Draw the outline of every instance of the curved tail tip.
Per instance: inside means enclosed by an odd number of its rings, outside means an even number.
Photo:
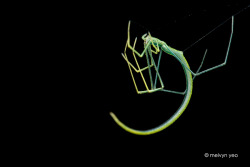
[[[113,112],[109,112],[109,113],[113,118],[114,114]]]
[[[110,115],[116,122],[119,121],[115,114],[112,112],[109,113]]]

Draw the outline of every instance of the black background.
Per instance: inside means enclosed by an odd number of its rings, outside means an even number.
[[[156,152],[166,150],[173,148],[179,156],[184,149],[186,154],[195,158],[203,158],[203,153],[236,153],[245,156],[244,149],[246,143],[248,124],[246,119],[248,99],[248,65],[246,61],[248,53],[246,49],[250,46],[248,41],[249,33],[249,9],[235,16],[234,32],[227,65],[221,68],[202,75],[195,79],[193,93],[190,103],[184,113],[175,123],[165,130],[150,136],[136,136],[125,131],[115,124],[109,115],[110,111],[114,112],[118,118],[129,126],[136,129],[145,129],[154,127],[164,122],[178,107],[181,103],[179,96],[160,93],[137,95],[126,63],[120,54],[124,49],[127,37],[127,28],[128,20],[131,20],[131,31],[141,25],[147,28],[152,35],[166,42],[171,46],[179,50],[183,50],[221,23],[245,7],[247,3],[229,3],[225,2],[220,4],[200,3],[191,4],[187,3],[153,3],[133,6],[131,3],[117,8],[110,12],[104,18],[100,15],[104,20],[98,23],[97,31],[101,31],[99,38],[95,39],[97,45],[91,56],[95,57],[93,64],[98,61],[94,75],[96,83],[94,99],[98,99],[94,105],[99,106],[97,110],[94,106],[92,112],[96,113],[97,121],[91,120],[98,125],[94,130],[98,136],[111,140],[110,145],[115,144],[117,148],[122,145],[133,144],[130,149],[139,151],[141,147],[145,149],[153,147]],[[197,70],[206,47],[208,50],[207,58],[202,69],[206,69],[223,62],[225,56],[231,29],[231,19],[229,21],[184,53],[193,71]],[[169,86],[174,90],[182,79],[178,77],[172,85],[170,78],[175,79],[175,74],[182,70],[180,65],[174,61],[171,65],[171,58],[168,58],[169,64],[165,71],[161,69],[161,76],[169,75]],[[137,46],[142,45],[142,41],[138,39]],[[185,146],[190,146],[189,151],[185,150]],[[131,42],[136,37],[132,35]],[[134,33],[139,39],[142,33],[138,36]]]
[[[203,153],[238,154],[240,160],[249,155],[246,149],[249,127],[248,119],[249,83],[248,53],[249,43],[249,8],[236,15],[234,19],[234,32],[227,64],[223,67],[197,77],[194,82],[193,93],[189,105],[179,119],[168,128],[158,133],[148,136],[139,136],[128,133],[119,127],[112,119],[109,114],[110,111],[114,112],[122,122],[135,129],[146,129],[155,127],[167,120],[178,108],[182,100],[182,96],[165,93],[157,93],[138,95],[135,90],[127,65],[121,55],[124,50],[127,38],[127,29],[128,21],[131,20],[131,41],[138,37],[136,48],[141,52],[142,44],[141,35],[150,30],[151,35],[164,41],[170,46],[178,50],[183,50],[199,39],[226,20],[228,21],[191,48],[185,51],[184,54],[192,70],[196,71],[200,65],[205,49],[209,49],[202,70],[219,64],[224,61],[231,30],[231,22],[230,17],[249,5],[248,1],[220,1],[219,3],[207,2],[174,1],[170,2],[156,1],[137,3],[128,1],[124,2],[109,2],[77,6],[77,3],[69,7],[59,8],[49,20],[57,26],[54,30],[57,40],[64,44],[58,47],[63,52],[62,56],[56,52],[57,57],[54,77],[58,82],[52,85],[53,95],[49,97],[56,100],[49,102],[55,106],[49,109],[48,114],[53,125],[49,129],[49,137],[45,137],[48,142],[63,152],[70,152],[78,157],[86,153],[91,156],[109,156],[108,162],[111,158],[134,159],[139,155],[144,155],[142,161],[153,155],[161,155],[165,160],[188,158],[207,160],[212,158],[205,158]],[[179,63],[164,53],[160,73],[165,82],[165,89],[183,90],[185,88],[183,71]]]

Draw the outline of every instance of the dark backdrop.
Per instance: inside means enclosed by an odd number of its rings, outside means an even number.
[[[182,96],[165,93],[158,93],[137,95],[127,65],[121,55],[124,50],[127,38],[127,29],[128,21],[131,20],[131,42],[138,36],[137,46],[139,51],[143,51],[141,35],[150,31],[151,35],[164,41],[170,46],[178,50],[184,50],[223,22],[228,19],[228,21],[192,47],[184,52],[186,58],[192,70],[197,71],[205,50],[209,49],[202,69],[206,69],[221,63],[224,61],[231,30],[231,22],[230,17],[249,5],[248,1],[222,1],[216,3],[200,1],[190,2],[175,1],[171,2],[156,1],[137,3],[128,1],[124,2],[119,1],[110,3],[106,2],[91,5],[87,4],[80,7],[76,4],[71,7],[62,9],[63,15],[58,14],[58,18],[63,27],[61,35],[62,41],[66,41],[70,48],[59,59],[64,59],[62,65],[63,77],[62,89],[58,92],[62,99],[58,105],[62,110],[56,112],[57,119],[60,123],[56,124],[56,135],[61,139],[56,142],[66,143],[65,147],[74,149],[74,151],[85,150],[87,154],[95,156],[108,154],[112,157],[118,153],[129,151],[125,158],[132,158],[143,152],[148,156],[161,154],[166,158],[170,155],[175,158],[186,157],[197,159],[204,159],[204,153],[228,153],[238,154],[240,158],[248,156],[245,149],[249,124],[246,115],[248,111],[249,81],[248,54],[249,42],[249,8],[236,15],[234,19],[234,32],[227,65],[218,69],[197,77],[194,82],[193,93],[188,107],[177,121],[165,130],[149,136],[137,136],[129,133],[120,128],[112,119],[109,114],[110,111],[114,112],[120,120],[135,129],[146,129],[155,127],[162,123],[172,115],[178,108],[182,100]],[[183,71],[179,63],[170,56],[164,53],[160,73],[165,82],[165,88],[180,90],[185,88]],[[86,150],[89,145],[91,149]]]

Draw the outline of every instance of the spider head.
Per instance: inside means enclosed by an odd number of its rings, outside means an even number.
[[[142,40],[144,40],[144,43],[147,44],[150,39],[150,37],[147,33],[143,35],[142,36]]]

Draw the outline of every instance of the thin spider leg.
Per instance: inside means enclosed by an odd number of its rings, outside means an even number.
[[[159,71],[160,62],[162,54],[162,50],[161,48],[158,60],[157,69],[158,73]],[[156,88],[157,81],[158,77],[158,75],[156,75],[154,84],[154,88]]]
[[[147,66],[139,70],[140,69],[136,69],[136,67],[134,67],[132,63],[127,59],[127,55],[126,57],[123,53],[121,53],[122,57],[126,60],[124,61],[128,61],[127,62],[135,71],[136,72],[138,73],[143,71],[147,69],[148,69],[148,68],[153,66],[153,65],[152,63],[149,67]]]
[[[195,73],[183,63],[182,62],[178,56],[171,51],[171,48],[170,50],[168,46],[165,47],[180,61],[180,62],[187,70],[191,72],[193,76],[197,76],[212,70],[216,69],[225,65],[226,65],[227,60],[229,52],[229,51],[231,44],[232,37],[233,33],[233,28],[234,18],[232,15],[232,20],[231,33],[229,42],[227,50],[226,55],[224,62],[218,65],[205,70],[201,72]]]
[[[159,89],[163,89],[164,87],[164,85],[158,70],[156,66],[155,62],[153,58],[153,56],[151,52],[149,52],[150,57],[153,64],[156,72],[156,76],[158,76],[161,84],[161,88]],[[154,89],[156,89],[155,87]]]
[[[186,91],[187,89],[183,92],[168,90],[164,89],[160,91],[162,91],[172,93],[184,95],[186,94]],[[206,49],[201,63],[197,71],[195,72],[198,73],[202,66],[205,58],[206,57],[207,49]],[[196,76],[194,76],[193,78],[193,82],[194,80]]]
[[[198,73],[202,66],[205,58],[206,57],[207,49],[206,49],[201,63],[197,71],[196,70],[196,75]],[[193,82],[194,80],[196,76],[194,76],[193,78]]]
[[[170,90],[164,89],[161,89],[158,91],[162,91],[170,93],[179,94],[184,95],[186,92],[186,90],[183,92]],[[159,53],[158,63],[156,69],[156,70],[159,74],[159,69],[162,53],[162,49],[160,49],[160,55]],[[156,87],[158,77],[158,75],[156,75],[154,85],[154,90]],[[161,80],[160,76],[159,79],[162,83],[163,84],[162,80]],[[163,87],[162,88],[165,86],[163,85]]]
[[[164,85],[161,79],[160,74],[159,74],[157,69],[156,66],[156,65],[153,58],[152,53],[150,50],[150,47],[148,47],[148,52],[145,52],[147,60],[148,65],[149,65],[148,54],[149,54],[151,61],[151,62],[153,65],[156,71],[156,75],[159,77],[160,82],[162,86],[159,88],[154,88],[153,90],[153,88],[149,90],[148,89],[144,91],[138,91],[139,94],[147,93],[151,93],[162,90],[164,87]],[[151,75],[151,70],[149,74],[151,79],[150,81],[151,83],[151,86],[153,86],[152,76]],[[135,55],[134,56],[136,61],[137,61]]]
[[[218,68],[223,66],[226,65],[229,52],[231,45],[233,34],[234,18],[234,16],[232,16],[232,20],[231,31],[230,37],[227,49],[226,56],[224,62],[218,65],[202,71],[202,72],[195,73],[189,69],[186,65],[182,63],[182,65],[184,65],[187,69],[189,71],[193,74],[191,75],[194,75],[195,78],[197,76],[203,74],[209,71],[211,71]],[[176,58],[177,56],[169,49],[167,49],[175,55]],[[205,55],[202,61],[203,64],[203,61],[205,57]]]
[[[163,89],[161,88],[157,88],[155,89],[142,91],[138,91],[138,94],[151,93],[158,91],[161,91]]]
[[[161,89],[163,90],[159,90],[161,91],[175,94],[185,95],[186,94],[186,90],[182,92],[169,90],[165,89]]]
[[[140,72],[140,70],[136,69],[133,65],[132,63],[129,62],[128,58],[127,58],[127,55],[126,55],[126,49],[127,49],[128,40],[125,46],[125,49],[124,49],[124,54],[123,53],[121,53],[126,62],[128,63],[137,73]],[[142,70],[141,71],[142,71]]]
[[[137,87],[136,82],[134,78],[133,73],[129,64],[128,63],[129,71],[130,71],[133,82],[134,83],[137,94],[140,94],[137,92],[139,92]]]
[[[149,74],[150,79],[151,89],[153,89],[153,82],[152,77],[151,68],[148,68]],[[150,53],[151,51],[150,47],[147,48],[149,49],[145,52],[147,61],[148,67],[150,66],[148,55],[149,54],[147,53],[152,54]],[[152,58],[151,61],[152,63]]]
[[[232,16],[232,19],[231,32],[230,38],[227,50],[226,55],[224,62],[216,66],[210,68],[201,72],[195,74],[198,75],[199,75],[207,72],[218,68],[223,66],[226,65],[228,57],[229,52],[231,45],[232,38],[233,32],[234,18],[234,16]]]
[[[147,90],[148,92],[149,90],[149,89],[146,82],[142,72],[141,71],[139,64],[137,61],[136,57],[134,53],[135,44],[136,44],[137,39],[136,37],[134,42],[133,49],[133,55],[136,62],[137,66],[140,71],[141,76]]]
[[[130,40],[128,36],[128,39],[124,50],[124,54],[122,54],[122,55],[125,60],[125,62],[126,60],[128,64],[129,63],[134,70],[138,73],[147,69],[148,68],[150,68],[148,66],[145,67],[140,70],[138,69],[135,68],[137,67],[134,67],[132,63],[130,63],[127,57],[126,52],[127,47]],[[154,65],[151,63],[150,67],[152,67]]]
[[[142,53],[140,54],[133,48],[129,45],[131,44],[128,44],[128,46],[137,56],[142,57],[144,56],[145,52],[146,52],[148,47],[150,47],[150,43],[147,43],[147,44]]]
[[[127,46],[129,48],[138,56],[141,57],[143,57],[147,49],[150,45],[149,41],[141,54],[139,54],[130,44],[130,22],[129,20],[128,26],[128,30],[127,34],[128,32]]]
[[[140,70],[135,68],[132,63],[130,63],[128,59],[126,54],[126,50],[128,45],[129,40],[128,38],[126,45],[125,44],[124,54],[121,54],[125,60],[126,62],[127,60],[127,64],[128,62],[130,66],[138,73],[147,69],[148,68],[150,68],[148,66],[143,68]],[[151,63],[150,67],[151,67],[154,65]]]
[[[138,89],[134,78],[133,73],[130,66],[131,66],[128,61],[127,62],[129,69],[133,82],[135,86],[136,91],[138,94]],[[125,54],[125,56],[123,55],[122,53],[123,57],[125,57],[127,58],[126,53],[127,52],[124,52]],[[126,51],[126,46],[125,49]],[[127,44],[126,45],[127,47]]]
[[[147,44],[144,49],[144,50],[141,55],[135,50],[135,46],[137,39],[136,37],[133,47],[130,44],[130,22],[129,20],[128,31],[128,37],[124,52],[124,55],[122,54],[123,57],[127,62],[130,68],[131,65],[132,67],[136,72],[140,72],[142,78],[148,93],[151,92],[148,87],[144,77],[142,73],[143,70],[148,69],[153,65],[151,64],[150,66],[148,62],[148,66],[142,69],[140,67],[137,61],[135,54],[137,54],[137,56],[142,57],[143,57],[143,56],[146,52],[148,48],[149,46],[150,48],[150,43],[147,43]],[[126,52],[127,47],[131,49],[135,60],[138,68],[138,70],[129,62],[127,57]],[[131,75],[135,86],[137,91],[137,93],[145,93],[143,92],[138,91],[138,89],[133,75],[132,72],[131,67],[130,69]]]
[[[157,41],[157,46],[154,45],[151,34],[150,33],[149,31],[148,33],[152,44],[155,49],[155,51],[151,50],[154,54],[157,54],[160,50],[159,49],[159,45]]]
[[[126,61],[127,59],[127,62],[129,69],[133,82],[135,86],[135,88],[138,94],[139,94],[138,88],[137,87],[136,82],[134,78],[133,73],[131,69],[131,65],[133,65],[128,61],[126,53],[127,43],[124,50],[124,53],[125,55],[122,54],[122,55],[125,59]],[[134,57],[135,59],[139,70],[137,71],[139,71],[141,75],[143,80],[144,80],[144,79],[143,75],[141,71],[142,71],[139,66],[139,64],[138,64],[136,59],[134,55]],[[136,43],[136,40],[135,41]],[[147,86],[146,87],[147,89]]]

